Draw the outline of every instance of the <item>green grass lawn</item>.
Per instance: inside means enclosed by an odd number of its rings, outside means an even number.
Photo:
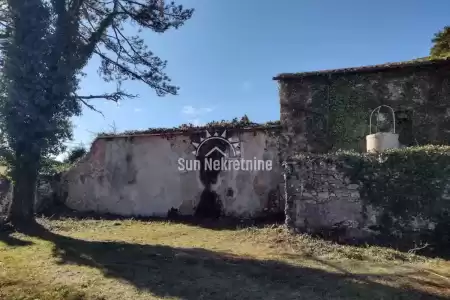
[[[450,295],[450,262],[406,254],[385,248],[340,246],[304,235],[291,235],[280,227],[274,227],[228,230],[217,230],[167,222],[72,220],[51,221],[40,218],[39,222],[47,229],[38,234],[28,235],[13,233],[0,235],[0,299],[5,300],[115,299],[122,300],[157,299],[186,299],[190,300],[207,299],[309,299],[447,299]]]

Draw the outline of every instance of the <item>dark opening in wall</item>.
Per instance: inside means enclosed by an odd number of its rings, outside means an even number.
[[[414,134],[413,121],[413,114],[412,110],[395,110],[396,126],[396,133],[399,134],[399,140],[400,144],[407,146],[412,146],[416,145]]]
[[[200,179],[204,186],[204,189],[201,195],[200,200],[195,212],[195,217],[206,218],[218,218],[222,213],[222,205],[218,195],[212,188],[213,185],[217,183],[218,178],[221,168],[222,170],[221,161],[225,153],[230,150],[227,143],[221,140],[213,139],[208,141],[199,148],[199,152],[196,159],[200,161],[201,170],[200,171]],[[213,168],[213,166],[218,166],[218,168]]]

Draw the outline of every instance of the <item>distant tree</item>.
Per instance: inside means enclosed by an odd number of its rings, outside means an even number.
[[[434,38],[432,39],[433,45],[431,49],[430,54],[432,58],[443,58],[450,57],[450,26],[445,26],[444,29],[435,34]]]
[[[47,157],[41,158],[40,169],[38,173],[38,177],[42,179],[48,176],[52,176],[68,168],[69,164],[57,160],[53,158]]]
[[[140,81],[155,90],[157,95],[176,94],[178,88],[171,83],[164,70],[167,63],[153,54],[146,46],[141,34],[142,29],[162,34],[172,28],[178,28],[192,16],[193,10],[158,0],[0,0],[0,77],[0,129],[6,140],[1,151],[10,163],[14,184],[13,199],[10,212],[10,219],[13,224],[34,222],[33,200],[38,173],[41,166],[42,158],[60,153],[64,148],[63,141],[71,138],[71,129],[70,118],[81,114],[83,104],[95,111],[95,106],[90,101],[96,99],[104,99],[116,101],[133,96],[120,89],[120,83],[127,79]],[[81,95],[77,93],[82,70],[94,55],[100,60],[99,72],[105,81],[116,81],[118,87],[116,92],[95,95]]]
[[[87,154],[87,151],[85,147],[81,146],[76,146],[78,147],[73,148],[69,151],[66,159],[65,160],[66,163],[72,164],[76,162],[81,158]]]
[[[248,124],[252,123],[251,122],[248,116],[246,114],[241,118],[240,123],[244,125]]]

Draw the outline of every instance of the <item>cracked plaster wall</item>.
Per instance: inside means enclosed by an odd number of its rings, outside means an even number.
[[[187,135],[175,135],[160,135],[108,138],[100,138],[95,141],[89,154],[63,176],[66,206],[79,211],[115,214],[125,216],[152,216],[165,217],[172,208],[177,210],[182,215],[193,215],[204,187],[199,178],[199,171],[179,171],[178,158],[196,159],[192,153],[195,149],[191,144],[191,137]],[[251,131],[233,133],[232,137],[241,141],[241,159],[261,159],[273,161],[273,171],[242,171],[230,170],[220,172],[217,183],[212,187],[218,195],[223,208],[223,214],[228,216],[245,217],[264,215],[265,213],[282,211],[284,205],[280,201],[279,193],[282,180],[278,149],[278,140],[275,134],[256,129]]]

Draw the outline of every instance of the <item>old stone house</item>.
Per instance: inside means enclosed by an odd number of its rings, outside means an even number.
[[[390,170],[380,175],[371,172],[363,174],[353,182],[336,160],[329,159],[323,154],[343,149],[365,152],[365,138],[374,128],[369,128],[369,117],[372,110],[381,105],[388,105],[394,109],[396,131],[402,144],[406,146],[437,145],[450,145],[450,60],[418,61],[353,68],[293,74],[281,74],[273,78],[279,82],[281,114],[280,154],[283,161],[288,161],[286,185],[287,205],[286,221],[290,226],[310,230],[343,226],[353,236],[379,224],[399,224],[405,232],[436,229],[436,219],[443,219],[439,214],[448,201],[448,178],[425,177],[419,182],[416,175],[421,166],[412,161],[404,169],[396,170],[390,159]],[[403,208],[392,210],[386,209],[404,201]],[[405,189],[407,182],[416,182],[416,186]],[[426,154],[420,158],[422,164],[427,163]],[[413,212],[412,207],[425,206]],[[387,183],[382,186],[377,185],[380,181]],[[403,216],[399,220],[401,213],[411,211]],[[391,228],[387,231],[394,232],[398,229]],[[436,196],[431,197],[431,188]],[[377,191],[383,191],[378,198]],[[429,172],[435,176],[441,174]],[[420,203],[422,198],[427,203]],[[400,181],[404,176],[405,182]]]
[[[450,60],[439,60],[387,64],[356,68],[279,75],[274,78],[279,84],[281,126],[254,126],[246,128],[197,128],[186,130],[158,130],[119,135],[101,136],[95,140],[89,154],[76,166],[64,175],[66,195],[65,202],[68,207],[81,211],[91,211],[129,216],[166,216],[171,212],[187,215],[198,213],[214,215],[220,214],[241,217],[252,217],[273,213],[283,212],[285,193],[281,162],[298,153],[323,153],[341,148],[364,151],[364,138],[369,132],[369,113],[383,103],[395,109],[396,130],[400,135],[400,142],[407,146],[429,144],[450,144]],[[226,129],[226,139],[239,147],[239,158],[273,161],[272,170],[229,170],[205,173],[198,169],[180,170],[180,159],[193,160],[204,154],[195,153],[199,145],[209,136],[216,136],[216,140],[203,148],[207,152],[218,150],[225,152],[233,150],[231,145],[219,138]],[[350,214],[345,210],[327,224],[353,218],[360,208],[353,206]],[[304,215],[304,206],[292,207],[296,215]],[[355,198],[355,190],[352,186],[348,194]],[[347,189],[347,184],[343,182],[339,189]],[[315,214],[314,210],[309,210],[307,214]],[[316,210],[319,218],[325,218]]]
[[[365,151],[365,137],[369,132],[369,118],[371,111],[380,105],[389,105],[395,110],[396,130],[403,145],[410,146],[429,144],[450,144],[450,60],[438,60],[395,63],[363,67],[279,75],[273,79],[279,82],[281,114],[280,118],[283,130],[283,136],[286,138],[282,152],[288,156],[298,152],[326,152],[337,149],[351,149]]]

